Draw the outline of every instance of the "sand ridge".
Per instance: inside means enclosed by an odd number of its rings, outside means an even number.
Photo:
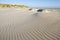
[[[51,12],[47,13],[45,12],[46,13],[42,12],[38,13],[37,11],[38,15],[37,16],[33,15],[37,12],[26,10],[22,10],[18,9],[20,10],[14,9],[9,9],[7,10],[2,10],[4,11],[0,10],[0,40],[60,40],[60,12],[56,11],[58,10]],[[54,8],[54,10],[55,10],[55,9]]]

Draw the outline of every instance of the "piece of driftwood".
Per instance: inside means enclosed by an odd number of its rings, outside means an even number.
[[[37,12],[42,12],[44,10],[42,9],[38,9]]]

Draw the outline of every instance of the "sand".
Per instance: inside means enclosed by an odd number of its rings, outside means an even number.
[[[9,9],[0,9],[0,40],[60,40],[60,11],[59,13],[60,10],[56,9],[52,9],[48,11],[50,12],[38,12],[40,13],[36,12],[22,9],[16,9],[12,8],[14,9],[11,8]],[[38,13],[38,15],[36,16],[33,14]]]

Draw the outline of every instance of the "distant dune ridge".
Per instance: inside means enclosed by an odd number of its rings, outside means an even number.
[[[0,4],[0,8],[28,8],[28,6],[24,5],[12,4]]]

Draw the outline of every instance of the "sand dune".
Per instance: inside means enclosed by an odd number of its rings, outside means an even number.
[[[27,10],[25,10],[21,9],[23,10],[19,9],[20,10],[14,9],[7,9],[9,10],[3,9],[5,10],[0,10],[0,40],[60,40],[60,12],[59,11],[55,9],[51,9],[51,10],[55,10],[56,11],[52,11],[47,13],[45,12],[46,13],[42,12],[38,13],[38,15],[37,16],[33,15],[38,12],[36,12]]]

